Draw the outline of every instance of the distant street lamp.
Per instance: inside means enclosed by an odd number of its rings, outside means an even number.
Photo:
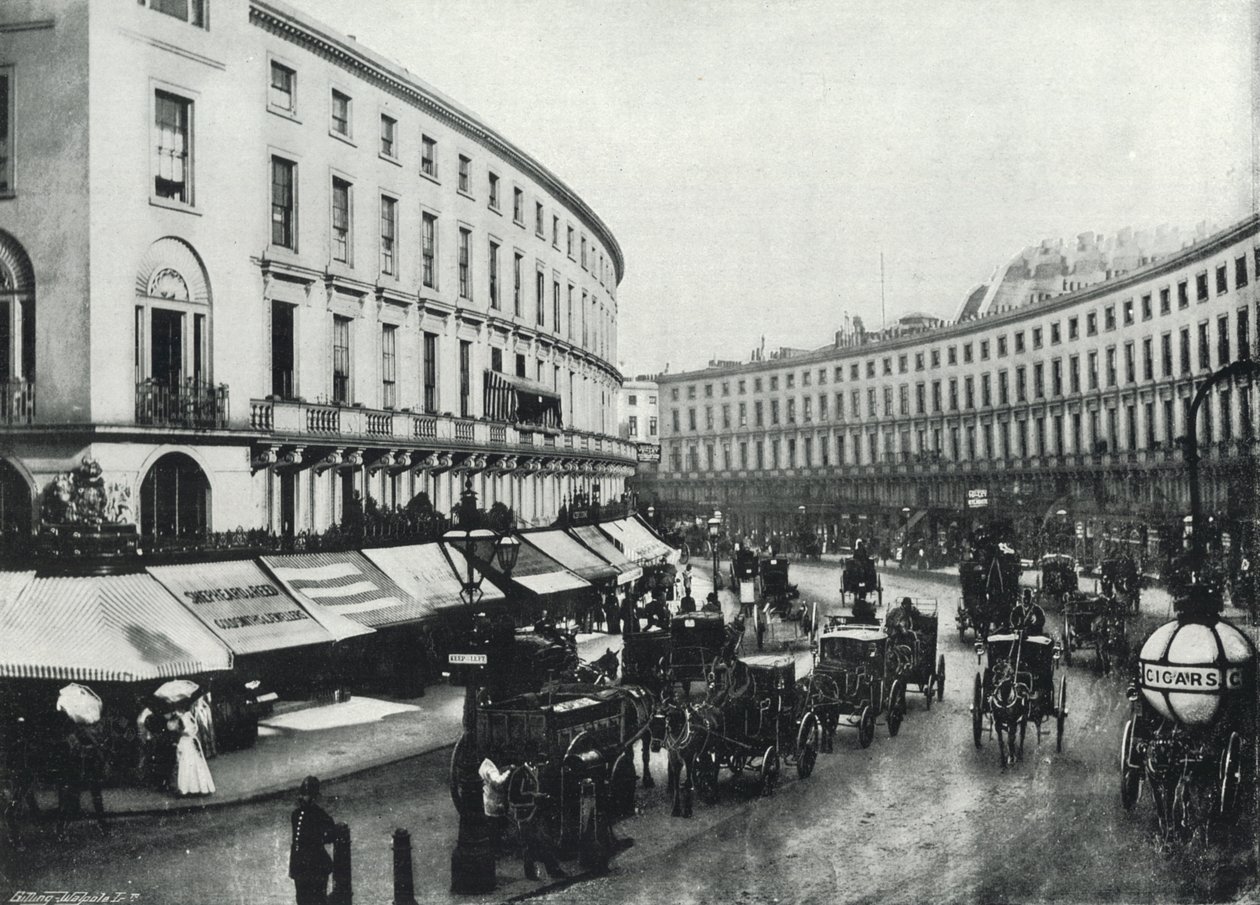
[[[708,529],[713,555],[713,589],[715,593],[718,588],[718,573],[719,569],[718,552],[718,538],[722,523],[722,518],[720,510],[715,510],[713,516],[707,520]]]

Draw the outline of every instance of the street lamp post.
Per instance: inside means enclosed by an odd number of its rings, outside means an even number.
[[[483,595],[481,588],[487,566],[495,560],[505,576],[509,576],[516,563],[520,542],[508,533],[501,535],[483,526],[470,479],[465,485],[457,514],[457,526],[443,535],[443,541],[464,555],[467,570],[461,578],[461,600],[468,608],[472,633],[478,615],[475,610]],[[496,840],[481,807],[473,807],[481,798],[481,780],[471,768],[458,771],[460,799],[464,804],[459,810],[459,827],[456,845],[451,856],[451,892],[465,894],[493,891],[495,885]],[[487,669],[499,665],[490,663],[494,645],[488,643],[481,652],[463,656],[468,660],[480,659],[461,668],[468,669],[462,726],[467,735],[476,732],[476,703],[481,686],[485,683]]]
[[[713,589],[715,593],[718,589],[718,575],[719,567],[718,544],[718,538],[722,522],[721,511],[715,510],[713,516],[707,520],[708,529],[713,555]]]

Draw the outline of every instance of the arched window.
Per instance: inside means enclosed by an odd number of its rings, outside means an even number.
[[[156,461],[142,481],[140,499],[140,524],[142,536],[147,539],[198,536],[209,530],[209,483],[203,471],[192,458],[182,453],[168,453]]]
[[[35,347],[35,285],[33,269],[29,258],[19,243],[7,233],[0,231],[0,421],[29,423],[34,417]]]
[[[137,272],[134,333],[134,365],[137,388],[137,422],[145,424],[162,424],[191,427],[220,427],[225,406],[213,386],[211,360],[211,298],[206,272],[194,250],[181,239],[163,237],[150,246]]]

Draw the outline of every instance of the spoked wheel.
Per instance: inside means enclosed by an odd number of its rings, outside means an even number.
[[[933,673],[928,679],[923,688],[923,692],[925,697],[925,709],[929,711],[931,710],[935,694],[936,677]]]
[[[975,677],[972,708],[972,723],[974,744],[977,749],[982,748],[983,716],[983,702],[982,679],[978,672]]]
[[[712,751],[703,751],[696,755],[694,761],[695,776],[694,785],[699,796],[706,804],[713,804],[717,801],[718,791],[719,764],[715,755]]]
[[[906,699],[905,685],[899,681],[894,686],[890,696],[887,719],[887,725],[889,736],[894,738],[898,733],[906,713]]]
[[[937,702],[943,701],[944,690],[946,673],[945,658],[942,653],[938,659],[936,679],[936,686]]]
[[[461,782],[464,775],[472,770],[472,765],[466,762],[471,755],[472,749],[472,740],[469,733],[464,732],[454,747],[451,758],[448,778],[450,795],[457,813],[464,814],[466,808],[473,810],[475,802],[466,802],[462,793]]]
[[[1072,650],[1073,636],[1068,618],[1065,616],[1064,623],[1062,648],[1063,652],[1063,657],[1065,665],[1072,666]]]
[[[1056,711],[1056,751],[1061,753],[1065,721],[1067,714],[1066,675],[1061,680],[1058,698],[1058,705]]]
[[[627,817],[634,814],[635,804],[635,790],[638,779],[635,769],[633,749],[622,752],[614,762],[610,776],[611,805],[615,815],[619,817]]]
[[[1241,738],[1235,730],[1230,735],[1221,755],[1220,766],[1219,811],[1220,815],[1230,815],[1236,807],[1242,775],[1241,748]]]
[[[541,785],[538,775],[527,765],[521,765],[512,769],[507,782],[507,803],[509,813],[518,824],[531,823],[537,815],[541,793]]]
[[[872,707],[866,704],[861,711],[858,723],[858,738],[859,746],[864,749],[869,747],[874,738],[875,730],[875,716]]]
[[[1134,720],[1130,719],[1125,724],[1122,735],[1120,755],[1120,791],[1122,807],[1127,811],[1131,811],[1138,801],[1141,789],[1142,771],[1141,767],[1133,764],[1134,730]]]
[[[798,778],[805,779],[811,775],[817,758],[820,730],[818,717],[811,712],[806,714],[798,731],[796,743],[796,767]]]
[[[763,755],[760,774],[761,778],[761,793],[768,796],[773,790],[779,777],[781,765],[777,746],[771,745],[766,750]]]

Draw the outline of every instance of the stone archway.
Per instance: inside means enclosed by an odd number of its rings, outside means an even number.
[[[30,422],[34,415],[34,386],[36,375],[36,338],[35,281],[33,268],[29,256],[13,236],[0,229],[0,422]]]

